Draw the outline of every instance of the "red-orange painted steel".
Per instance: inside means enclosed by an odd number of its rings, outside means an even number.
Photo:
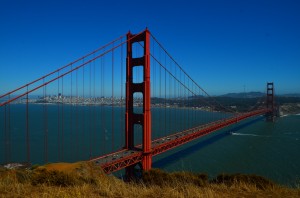
[[[102,166],[101,166],[105,173],[109,174],[110,173],[126,168],[136,164],[142,161],[143,156],[142,153],[136,153],[127,157],[125,157],[119,160],[113,161],[110,163],[106,164]],[[132,169],[129,169],[130,173],[133,174]]]
[[[146,29],[144,32],[138,35],[133,35],[129,32],[127,35],[127,48],[126,71],[126,102],[125,125],[125,149],[132,149],[135,147],[134,142],[134,125],[137,124],[141,125],[143,129],[143,140],[142,144],[143,156],[142,160],[143,170],[150,170],[152,165],[151,142],[151,113],[150,104],[151,100],[150,91],[150,32]],[[133,112],[133,96],[135,92],[139,92],[143,94],[143,114],[137,114]],[[144,53],[142,57],[132,58],[132,45],[137,42],[144,42]],[[135,66],[139,66],[143,67],[143,83],[133,83],[133,69]],[[132,175],[134,166],[135,164],[126,168],[126,173],[129,177]]]
[[[150,33],[147,29],[145,32],[144,49],[144,62],[145,60],[144,67],[144,95],[143,99],[144,115],[144,120],[143,124],[144,128],[143,135],[143,159],[142,163],[144,171],[145,170],[150,170],[152,166],[151,142],[151,102],[150,81]]]
[[[151,157],[167,151],[174,148],[186,143],[213,132],[223,128],[239,122],[248,118],[256,116],[263,115],[271,111],[270,109],[262,109],[258,110],[245,113],[226,119],[210,123],[203,126],[197,127],[174,134],[172,134],[180,137],[175,139],[157,145],[157,146],[152,147],[151,153]],[[103,168],[104,172],[108,174],[125,168],[131,167],[139,162],[143,162],[144,158],[144,154],[141,150],[140,152],[135,151],[130,155],[118,159],[106,161],[99,165]],[[94,159],[91,161],[95,161],[108,158],[108,156],[118,155],[122,156],[122,153],[129,151],[125,148],[124,150]],[[133,169],[129,169],[128,171],[133,171]],[[166,137],[159,139],[167,139]],[[188,132],[192,130],[194,132]],[[154,140],[153,143],[156,141],[158,140]]]
[[[255,116],[264,114],[270,111],[267,109],[261,109],[263,110],[259,110],[250,112],[234,117],[220,121],[215,122],[205,125],[205,127],[201,128],[196,131],[192,133],[188,133],[185,135],[181,137],[176,139],[159,145],[153,148],[152,149],[152,156],[157,155],[171,149],[186,143],[196,139],[202,136],[206,135],[215,131],[236,123],[248,118]]]

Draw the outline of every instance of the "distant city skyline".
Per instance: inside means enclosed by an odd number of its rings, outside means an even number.
[[[153,1],[149,2],[133,0],[129,1],[32,1],[34,0],[24,1],[19,0],[13,1],[3,0],[0,7],[0,21],[1,25],[0,38],[0,95],[5,93],[50,72],[103,45],[115,38],[130,31],[136,33],[148,27],[175,59],[194,80],[211,95],[256,91],[265,92],[266,82],[274,82],[276,94],[300,93],[300,2],[296,1],[174,1]]]

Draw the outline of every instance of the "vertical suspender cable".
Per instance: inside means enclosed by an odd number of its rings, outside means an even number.
[[[70,140],[69,151],[70,155],[72,158],[73,161],[74,159],[74,153],[73,149],[74,145],[74,141],[72,140],[74,140],[73,125],[73,72],[71,72],[71,77],[70,81],[71,86],[70,89],[71,87],[70,98],[70,128],[69,126],[70,134]],[[71,63],[71,70],[73,69],[73,65]]]
[[[78,85],[78,70],[76,70],[76,136],[75,134],[76,138],[75,136],[76,142],[76,156],[79,157],[79,136],[78,138],[79,134],[79,105],[78,107],[79,100]]]
[[[188,89],[184,88],[184,101],[185,105],[184,109],[185,113],[184,112],[185,115],[184,130],[188,129],[187,128],[187,117],[188,119],[187,112],[187,107],[186,109],[187,103],[186,105],[187,101],[187,93],[186,95],[187,90]],[[186,85],[185,76],[184,74],[184,85]]]
[[[197,111],[197,101],[199,96],[196,89],[194,84],[193,83],[193,88],[195,93],[196,93],[194,100],[193,107],[193,111],[194,117],[193,115],[194,119],[194,125],[192,126],[197,126],[198,125],[197,114],[198,116],[196,109]]]
[[[94,149],[91,151],[94,151],[96,143],[96,101],[97,103],[96,98],[96,61],[94,61],[93,64],[93,135],[92,139],[93,139],[92,149]],[[95,53],[94,56],[95,58]]]
[[[61,160],[64,160],[64,96],[65,98],[64,93],[64,77],[62,77],[62,95],[61,93],[62,101],[62,123],[61,138]]]
[[[26,145],[27,149],[26,147],[27,153],[27,163],[30,163],[30,146],[29,131],[29,106],[28,91],[28,85],[27,87],[26,102],[26,143],[27,147]]]
[[[178,85],[178,95],[179,101],[178,101],[180,109],[179,107],[179,116],[178,114],[179,119],[178,119],[180,124],[179,129],[180,127],[180,131],[182,131],[182,121],[181,117],[182,115],[181,111],[182,113],[181,106],[182,108],[181,101],[181,97],[182,99],[181,92],[181,84],[177,83]],[[181,72],[179,72],[179,80],[181,83]]]
[[[85,90],[85,73],[84,68],[85,68],[83,65],[82,69],[83,73],[82,71],[82,85],[83,83],[82,88],[82,104],[83,102],[82,107],[82,132],[81,136],[82,135],[80,139],[82,140],[83,150],[85,153],[85,92],[84,94]],[[84,58],[83,60],[83,64],[85,62]]]
[[[171,122],[172,117],[171,110],[172,109],[174,108],[171,108],[171,104],[172,98],[171,99],[172,93],[172,84],[171,80],[172,82],[172,78],[169,74],[169,88],[168,86],[169,92],[169,106],[170,104],[169,108],[168,113],[169,111],[169,121],[168,123],[169,127],[169,131],[170,133],[174,132],[172,131]],[[172,64],[170,61],[170,69],[172,72]]]
[[[151,62],[153,61],[151,59],[150,63],[152,63],[151,69],[152,67],[152,72],[151,76],[153,80],[151,82],[152,84],[151,85],[152,97],[156,97],[156,81],[155,68],[155,64]],[[152,45],[151,43],[152,49],[152,54],[154,57],[155,53],[155,48],[153,38],[152,41]],[[155,129],[152,125],[152,131],[151,135],[152,135],[151,139],[154,139],[155,132],[154,129]],[[152,58],[151,56],[150,54],[150,58]],[[153,104],[152,102],[151,100],[151,104]]]
[[[164,81],[164,87],[165,85],[164,89],[164,93],[165,91],[164,96],[164,136],[168,135],[167,134],[167,126],[166,128],[167,118],[166,103],[167,97],[166,99],[167,95],[166,97],[167,92],[166,91],[167,87],[166,85],[167,79],[166,81],[167,76],[166,73],[167,73],[166,69],[165,70]],[[165,68],[166,68],[167,67],[166,62],[166,53],[164,57],[164,62]]]
[[[112,153],[114,150],[114,50],[112,50],[112,98],[111,102],[112,104],[111,103],[112,107]],[[114,42],[113,45],[114,47]]]
[[[185,118],[185,98],[184,91],[184,87],[181,83],[180,85],[180,89],[181,101],[181,108],[182,106],[181,112],[181,116],[180,114],[181,120],[181,132],[185,127],[184,128]],[[180,78],[181,78],[180,82],[183,82],[183,79],[182,72],[180,72]]]
[[[163,122],[162,117],[162,113],[161,113],[162,111],[162,73],[161,75],[162,71],[162,67],[158,67],[160,68],[160,75],[159,73],[160,77],[159,75],[160,81],[159,88],[160,96],[159,98],[160,102],[158,103],[161,103],[159,106],[159,111],[160,117],[159,115],[160,119],[159,117],[160,122],[159,127],[161,130],[163,126],[162,125],[162,120]],[[161,63],[161,50],[159,50],[159,57]]]
[[[88,103],[89,107],[89,159],[93,158],[92,157],[92,138],[91,140],[92,132],[92,117],[91,113],[92,97],[92,92],[91,94],[92,89],[91,80],[92,80],[91,78],[92,74],[91,69],[91,64],[93,63],[89,63],[89,105]]]
[[[102,57],[101,62],[101,80],[102,80],[101,84],[102,86],[101,90],[102,94],[102,99],[101,112],[102,110],[101,118],[103,130],[102,147],[103,153],[105,153],[106,147],[106,134],[107,136],[106,131],[107,131],[105,127],[106,124],[104,104],[105,94],[105,78],[104,80],[105,74],[104,76],[105,70],[105,57]],[[105,48],[104,49],[105,51]]]
[[[58,151],[58,161],[61,161],[60,152],[60,92],[59,94],[60,90],[59,92],[60,88],[60,82],[59,84],[60,79],[58,79],[58,86],[57,101],[57,108],[58,106],[57,115],[57,123],[58,123],[57,127],[58,127],[57,131],[58,145],[57,143]],[[58,72],[58,77],[59,75],[59,70]]]
[[[180,131],[180,118],[179,120],[180,113],[179,115],[180,111],[180,96],[179,89],[180,85],[175,81],[174,82],[175,98],[176,105],[175,110],[175,120],[177,124],[176,123],[176,127],[174,126],[176,131]]]
[[[183,118],[184,122],[183,123],[183,128],[185,131],[186,127],[186,116],[187,118],[186,113],[186,96],[185,92],[186,90],[184,86],[182,87],[183,91],[183,114],[184,112],[183,116],[184,114]],[[183,76],[183,83],[185,86],[185,76]]]
[[[179,112],[180,127],[180,131],[182,131],[182,109],[181,111],[182,107],[181,101],[182,97],[182,93],[181,92],[182,88],[181,90],[182,85],[178,83],[178,95],[180,100],[179,103],[180,101],[180,106],[181,108]],[[181,77],[181,72],[179,72],[179,76],[180,82],[182,82]]]
[[[190,94],[190,93],[188,89],[186,90],[187,94],[187,125],[186,129],[188,129],[190,126],[190,96],[189,98]],[[187,87],[189,87],[189,79],[187,79]]]
[[[46,101],[45,94],[45,86],[43,86],[43,94],[42,92],[43,98],[43,106],[42,104],[43,112],[43,129],[44,135],[43,133],[44,137],[43,148],[44,154],[43,152],[44,163],[46,163],[46,149],[45,144],[46,140],[45,142],[46,138],[46,130],[45,121],[46,117],[45,112]],[[45,80],[43,77],[43,83],[44,85]]]
[[[46,153],[45,158],[46,156],[45,160],[47,164],[48,160],[48,130],[49,132],[48,125],[48,106],[46,105],[45,113],[46,115],[45,121],[46,123],[45,127],[46,127],[45,142],[45,149],[46,147],[45,151]],[[45,87],[45,95],[47,99],[47,84]]]
[[[3,149],[5,158],[5,163],[8,163],[8,158],[7,151],[8,153],[7,148],[7,118],[6,111],[7,111],[6,109],[7,105],[5,105],[4,108],[4,151]]]
[[[121,118],[123,118],[123,115],[125,115],[125,108],[123,106],[123,43],[121,46],[121,52],[120,50],[121,56],[121,61],[120,59],[121,65],[121,74],[120,72],[121,78],[120,76],[121,81],[120,85],[121,89],[121,98],[120,103],[121,109],[120,114],[121,112]],[[125,126],[125,125],[121,122],[125,119],[120,119],[120,126],[121,130],[120,135],[120,145],[118,145],[122,147],[125,146],[124,140]],[[121,44],[123,41],[123,39],[121,39]]]
[[[7,145],[8,149],[8,162],[11,162],[11,111],[10,102],[8,105],[8,135],[7,133],[8,141]],[[9,93],[8,98],[10,101],[10,95]]]
[[[190,107],[191,109],[190,104],[190,99],[189,94],[190,96],[189,90],[187,90],[187,114],[188,112],[187,119],[187,128],[190,128],[190,120],[191,122],[190,115]],[[187,86],[189,89],[189,80],[188,78]]]
[[[155,66],[156,68],[155,61],[154,63],[151,59],[150,63],[152,63],[152,74],[151,76],[153,80],[151,81],[152,85],[151,88],[152,94],[151,94],[153,98],[157,98],[156,91],[157,82],[155,81],[157,81],[156,76],[156,70]],[[152,41],[152,45],[151,43],[152,49],[152,55],[155,56],[155,50],[154,41],[155,40],[151,39]],[[152,126],[152,133],[151,133],[152,135],[151,139],[155,139],[154,138],[156,134],[155,131],[156,133],[154,126]],[[151,58],[152,58],[151,54],[150,57]],[[150,103],[153,104],[153,102]]]
[[[173,118],[172,122],[178,123],[176,119],[177,117],[177,109],[176,105],[177,101],[176,102],[177,95],[176,90],[177,92],[175,78],[171,79],[174,81],[172,82],[173,88]],[[173,124],[172,126],[173,132],[176,132],[177,126],[175,127]],[[174,73],[176,78],[177,78],[176,73],[176,67],[174,67]]]
[[[47,163],[48,162],[48,158],[47,154],[48,156],[47,147],[47,129],[48,131],[47,122],[47,106],[46,102],[47,104],[46,91],[46,84],[43,88],[43,119],[44,123],[43,121],[44,127],[44,163]],[[43,85],[45,81],[45,78],[43,78]]]

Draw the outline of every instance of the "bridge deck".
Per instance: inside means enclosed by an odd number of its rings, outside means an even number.
[[[267,113],[270,110],[266,109],[261,109],[263,110],[258,110],[238,115],[238,116],[225,119],[217,121],[196,127],[180,132],[161,138],[152,141],[152,156],[157,155],[161,153],[203,136],[220,129],[248,118],[251,117],[256,116]],[[137,145],[134,150],[129,150],[125,149],[112,153],[96,158],[91,160],[102,167],[105,173],[110,173],[124,168],[142,161],[143,154],[142,150],[141,145]]]

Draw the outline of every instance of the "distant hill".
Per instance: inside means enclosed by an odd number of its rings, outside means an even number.
[[[257,98],[265,96],[265,93],[259,92],[244,92],[242,93],[230,93],[222,95],[218,96],[220,97],[224,97],[237,98]]]
[[[221,95],[217,97],[221,97],[238,98],[257,98],[262,97],[266,95],[266,93],[258,92],[245,92],[247,93],[241,92],[243,93],[229,93],[222,95]],[[283,97],[299,97],[300,99],[300,94],[298,93],[293,93],[289,94],[280,94],[276,96]]]
[[[283,94],[279,96],[286,97],[300,97],[300,94],[294,93],[290,94]]]

